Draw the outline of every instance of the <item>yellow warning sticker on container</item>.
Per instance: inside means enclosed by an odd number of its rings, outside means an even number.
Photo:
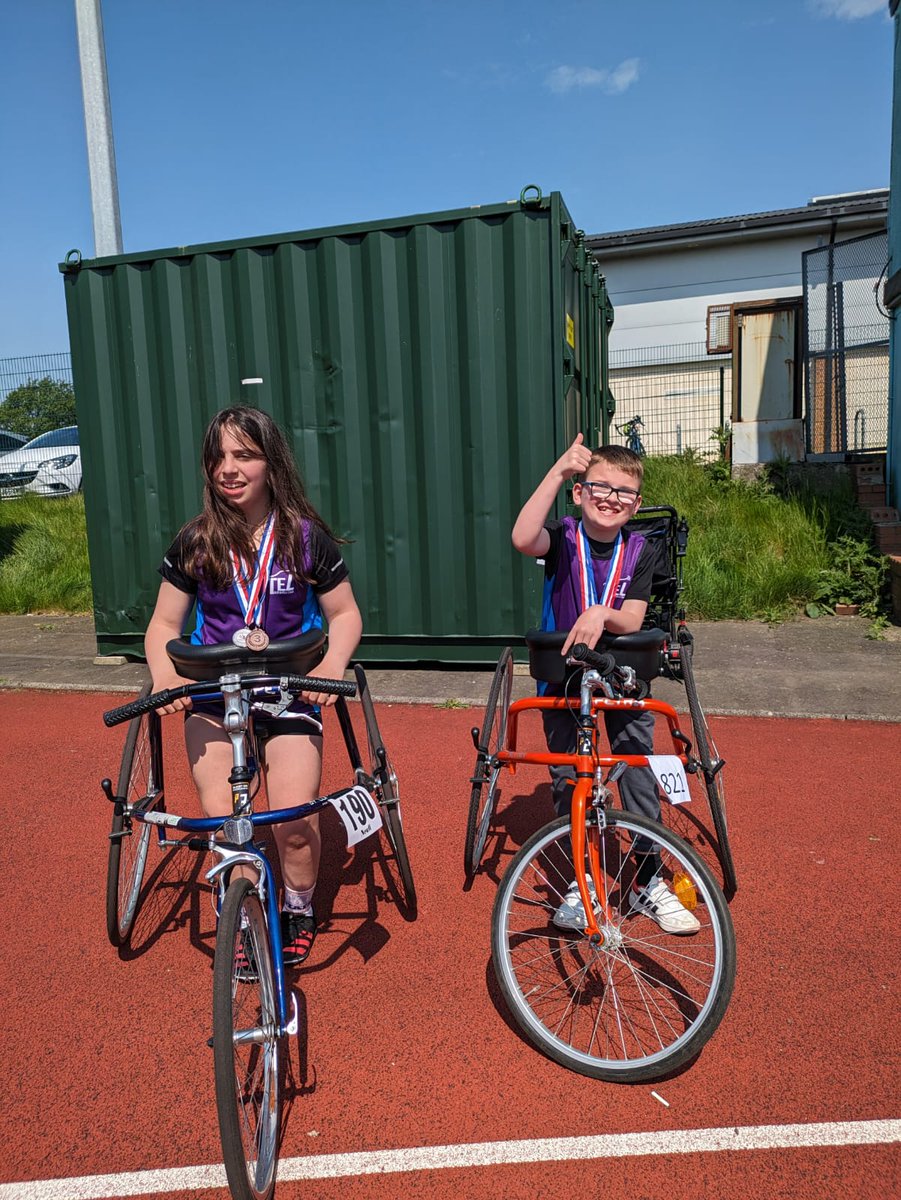
[[[575,346],[574,322],[572,316],[568,313],[566,313],[566,341],[574,350]]]

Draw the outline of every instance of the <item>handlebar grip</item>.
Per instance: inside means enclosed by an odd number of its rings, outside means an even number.
[[[286,690],[293,692],[307,691],[325,693],[352,698],[356,695],[357,688],[355,681],[335,680],[323,678],[289,675],[286,679]]]
[[[609,676],[616,668],[616,662],[614,656],[608,653],[598,653],[589,649],[585,643],[577,643],[569,649],[569,656],[596,669],[602,676]]]
[[[153,693],[145,697],[108,711],[103,714],[103,719],[106,726],[110,728],[151,711],[168,703],[176,696],[183,694],[183,689],[165,689],[158,693]]]

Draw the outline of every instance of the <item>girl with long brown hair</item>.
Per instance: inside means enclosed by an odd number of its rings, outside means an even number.
[[[254,640],[285,639],[327,624],[329,649],[309,676],[341,679],[361,636],[362,621],[338,542],[309,500],[284,434],[268,414],[242,405],[218,412],[205,431],[202,452],[204,492],[203,511],[182,528],[159,567],[163,579],[144,643],[154,691],[183,685],[166,652],[167,642],[180,636],[193,604],[197,617],[191,640],[205,645],[228,642],[253,646]],[[335,696],[313,692],[304,694],[283,716],[267,720],[266,783],[270,802],[275,808],[303,804],[319,795],[322,747],[320,707],[334,704]],[[320,856],[318,815],[274,827],[284,882],[282,928],[285,964],[303,962],[312,947],[316,926],[312,902]],[[190,765],[205,816],[227,816],[231,814],[231,744],[213,705],[180,699],[160,712],[186,710],[185,735]]]

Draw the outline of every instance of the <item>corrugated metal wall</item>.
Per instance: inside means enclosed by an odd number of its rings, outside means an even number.
[[[392,661],[486,661],[537,617],[541,572],[511,549],[509,532],[521,503],[577,428],[605,431],[606,335],[612,316],[597,266],[584,249],[558,194],[509,204],[239,242],[63,264],[81,439],[99,652],[138,651],[160,579],[155,570],[172,535],[200,506],[199,445],[210,415],[232,402],[247,401],[271,412],[291,436],[311,498],[334,529],[353,541],[345,550],[366,626],[362,657]]]

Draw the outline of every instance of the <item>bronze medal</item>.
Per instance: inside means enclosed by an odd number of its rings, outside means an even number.
[[[270,640],[268,634],[259,626],[248,629],[245,643],[247,648],[255,652],[260,652],[264,650],[268,647]]]

